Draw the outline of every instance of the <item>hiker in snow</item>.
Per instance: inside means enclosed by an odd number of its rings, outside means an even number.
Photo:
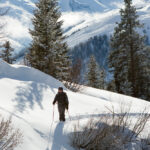
[[[69,102],[68,99],[67,95],[64,91],[63,93],[63,88],[61,87],[58,88],[58,93],[57,93],[53,102],[53,104],[54,106],[57,101],[58,104],[59,118],[60,121],[65,121],[65,109],[69,110],[68,109]]]

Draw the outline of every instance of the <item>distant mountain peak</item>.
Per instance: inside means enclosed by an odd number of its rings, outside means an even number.
[[[115,24],[120,19],[119,14],[119,9],[123,7],[123,0],[59,0],[59,3],[62,14],[62,18],[64,22],[63,28],[67,37],[68,46],[73,47],[81,42],[84,42],[90,38],[101,34],[105,34],[109,35],[112,34]],[[6,23],[6,31],[9,36],[8,38],[15,49],[17,54],[21,51],[25,50],[29,45],[31,41],[31,37],[29,33],[29,28],[32,28],[32,24],[31,19],[33,16],[33,11],[35,8],[35,3],[38,0],[0,0],[0,7],[9,7],[10,9],[9,13],[3,19]],[[145,24],[145,29],[148,35],[150,35],[150,25],[149,27],[150,19],[150,0],[133,0],[133,2],[138,9],[138,12],[140,16],[141,21]]]

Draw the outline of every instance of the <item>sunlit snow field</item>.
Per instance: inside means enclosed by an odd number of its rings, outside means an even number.
[[[131,105],[130,115],[133,117],[133,121],[145,108],[149,108],[150,103],[142,100],[109,92],[86,87],[82,88],[81,93],[74,93],[66,89],[69,99],[70,104],[69,106],[70,120],[67,111],[66,114],[67,123],[59,123],[58,119],[58,115],[57,106],[53,107],[52,102],[59,86],[63,86],[62,83],[51,77],[35,69],[17,65],[9,65],[2,61],[0,61],[0,114],[7,118],[11,116],[13,121],[14,126],[20,128],[22,132],[24,137],[23,144],[19,146],[16,150],[25,150],[29,149],[36,150],[69,150],[73,149],[69,145],[69,138],[68,134],[73,133],[73,125],[77,123],[80,119],[81,124],[85,124],[88,119],[92,116],[96,118],[100,116],[108,113],[108,108],[114,107],[116,113],[119,112],[120,105],[124,104],[126,108]],[[142,134],[145,136],[147,135],[150,129],[148,124]],[[53,110],[54,108],[54,122],[53,119]],[[52,125],[51,131],[49,130]]]

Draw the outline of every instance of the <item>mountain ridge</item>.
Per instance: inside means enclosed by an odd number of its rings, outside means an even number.
[[[64,22],[63,27],[67,40],[69,47],[73,47],[81,42],[87,41],[88,39],[97,35],[101,35],[105,34],[108,35],[112,34],[115,26],[115,23],[120,20],[119,11],[123,6],[123,0],[113,0],[115,1],[107,0],[60,0],[59,3],[62,14],[61,18]],[[0,7],[4,8],[9,7],[10,9],[8,13],[5,17],[2,17],[3,21],[6,22],[6,33],[8,34],[8,38],[12,44],[12,46],[16,49],[15,54],[26,51],[31,41],[31,37],[29,33],[29,28],[33,28],[31,21],[33,15],[33,11],[35,8],[35,2],[38,0],[1,0]],[[150,26],[149,28],[150,18],[149,14],[150,12],[150,0],[133,0],[134,5],[138,8],[138,13],[140,16],[141,23],[145,23],[145,30],[148,36],[150,36]]]

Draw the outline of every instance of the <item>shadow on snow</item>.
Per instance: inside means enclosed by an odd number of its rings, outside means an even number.
[[[38,104],[38,106],[42,109],[43,109],[42,102],[43,98],[43,94],[44,90],[48,89],[48,86],[44,84],[38,84],[34,82],[30,82],[32,83],[28,83],[28,85],[25,85],[17,87],[16,98],[12,99],[17,103],[16,106],[17,110],[21,111],[19,112],[24,112],[27,107],[31,107],[29,108],[34,109],[34,105],[37,104]]]
[[[63,131],[64,125],[64,123],[58,123],[55,129],[53,138],[51,150],[59,150],[64,149],[69,150],[67,149],[71,149],[71,148],[68,143],[68,136],[66,133],[65,135]],[[50,150],[50,149],[47,148],[46,150]]]

